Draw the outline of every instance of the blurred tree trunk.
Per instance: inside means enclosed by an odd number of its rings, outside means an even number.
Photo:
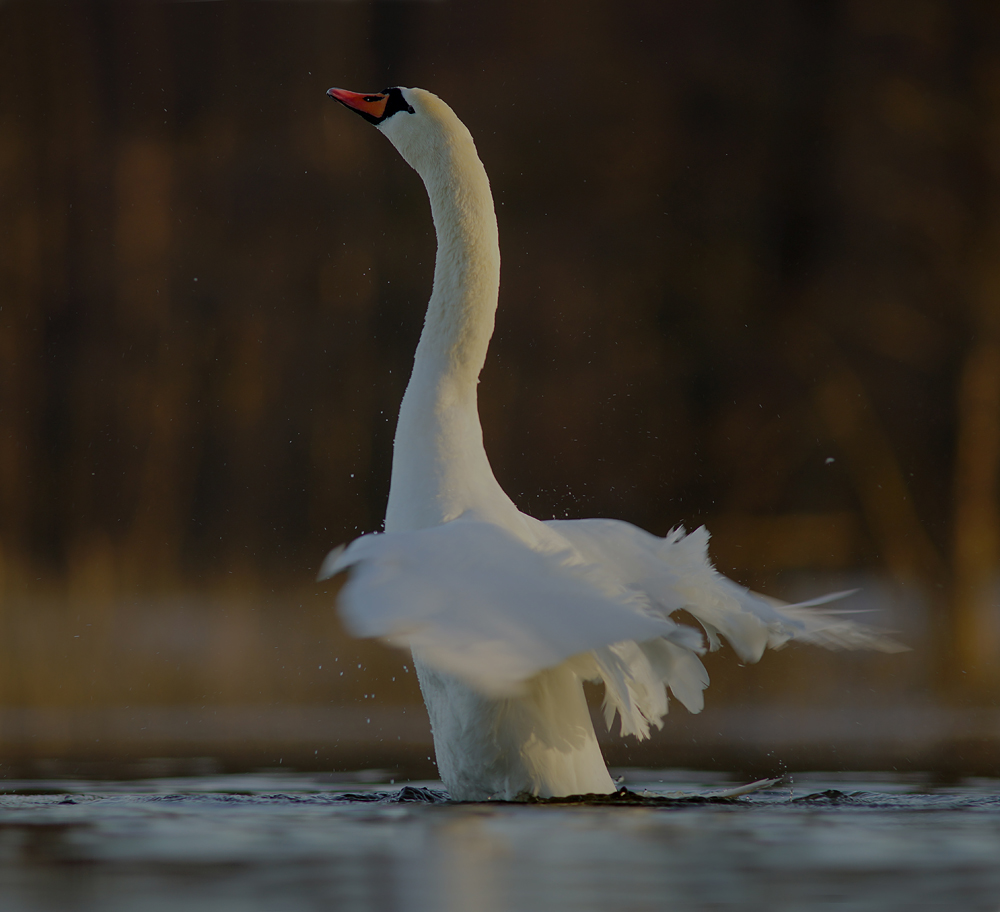
[[[898,456],[861,379],[840,354],[833,340],[816,325],[791,320],[786,330],[787,348],[792,364],[804,379],[813,376],[820,365],[813,387],[813,401],[824,432],[843,456],[870,535],[882,563],[898,582],[904,585],[918,584],[929,590],[943,582],[947,568],[917,511]]]
[[[6,122],[0,122],[0,289],[0,594],[14,581],[7,578],[18,570],[27,556],[21,551],[28,538],[31,492],[26,480],[30,475],[34,433],[30,425],[31,400],[40,382],[35,371],[38,311],[31,306],[39,294],[41,281],[42,227],[38,201],[25,187],[34,183],[32,148],[23,131]],[[22,180],[25,173],[33,175],[31,181]]]
[[[942,561],[928,536],[916,510],[898,460],[873,408],[865,389],[857,375],[844,364],[834,366],[816,388],[817,405],[828,432],[846,458],[870,531],[886,567],[900,582],[929,584],[940,580],[943,574]]]
[[[122,145],[116,171],[117,199],[116,245],[119,318],[145,357],[136,366],[139,374],[129,379],[120,394],[125,427],[131,426],[141,452],[137,503],[127,545],[130,561],[145,578],[170,579],[178,570],[179,550],[183,537],[184,493],[189,490],[180,440],[190,421],[185,412],[192,372],[183,369],[184,359],[176,349],[185,343],[179,334],[172,332],[171,291],[169,263],[172,229],[170,205],[173,161],[168,144],[147,140],[126,140]]]
[[[965,360],[958,395],[958,433],[955,474],[955,507],[953,557],[953,597],[955,650],[959,673],[974,690],[995,685],[1000,681],[1000,608],[997,604],[997,577],[1000,564],[1000,517],[997,480],[1000,467],[1000,343],[986,328],[985,337],[974,342]]]

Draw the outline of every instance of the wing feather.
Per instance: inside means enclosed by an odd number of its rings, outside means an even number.
[[[488,523],[461,519],[417,531],[365,535],[323,563],[326,576],[349,570],[350,574],[338,597],[340,612],[350,632],[358,637],[378,637],[395,646],[411,648],[432,666],[461,678],[488,696],[505,696],[522,692],[524,682],[536,673],[559,664],[573,656],[622,641],[665,637],[697,652],[702,648],[700,634],[652,610],[644,594],[622,585],[585,560],[559,537],[549,535],[560,547],[538,552],[501,527]]]
[[[835,612],[816,610],[818,606],[852,593],[839,593],[790,606],[758,595],[719,574],[711,564],[707,550],[709,535],[704,526],[687,535],[680,527],[662,539],[623,521],[596,519],[546,523],[573,544],[585,560],[600,566],[604,573],[645,596],[655,610],[666,616],[683,608],[703,625],[711,651],[719,648],[724,637],[744,662],[757,662],[766,648],[780,648],[792,639],[835,649],[872,649],[895,653],[906,648],[875,628],[846,621]],[[617,664],[606,658],[598,665],[606,688],[605,713],[610,725],[616,713],[621,720],[621,733],[645,737],[651,724],[660,726],[667,707],[666,688],[692,713],[703,708],[703,692],[710,680],[696,652],[660,638],[608,647],[618,659]]]

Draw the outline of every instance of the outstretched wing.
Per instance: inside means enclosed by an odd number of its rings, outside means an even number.
[[[541,554],[496,524],[460,519],[442,525],[414,531],[366,535],[326,558],[321,579],[349,569],[349,578],[339,594],[339,609],[351,634],[379,638],[393,645],[415,649],[423,661],[462,679],[488,696],[520,694],[527,679],[574,656],[628,641],[662,640],[689,655],[702,650],[701,634],[651,610],[647,597],[582,559],[579,553],[553,534],[553,549]],[[622,671],[612,654],[603,664]]]
[[[719,648],[721,634],[745,662],[756,662],[766,648],[779,648],[792,639],[831,648],[870,649],[894,653],[907,649],[877,629],[843,620],[835,614],[817,610],[817,606],[851,594],[838,593],[808,602],[786,605],[763,598],[716,572],[707,554],[709,534],[703,526],[688,535],[678,528],[662,539],[630,524],[616,520],[594,519],[549,522],[545,524],[571,543],[585,561],[599,565],[605,575],[646,597],[653,609],[664,616],[683,608],[703,624],[712,650]],[[617,644],[594,652],[594,659],[612,652],[619,660],[613,673],[601,669],[600,678],[605,682],[605,715],[609,728],[616,713],[620,716],[622,733],[646,738],[651,723],[659,727],[667,710],[666,687],[692,712],[701,711],[708,675],[696,654],[672,643],[656,641]]]
[[[703,526],[688,535],[679,527],[662,539],[624,521],[601,519],[569,521],[551,521],[546,523],[571,543],[587,561],[599,564],[606,575],[612,576],[622,585],[642,592],[656,609],[667,614],[680,608],[689,611],[704,627],[712,649],[718,649],[720,633],[745,662],[757,662],[766,648],[778,648],[793,639],[833,649],[870,649],[896,653],[906,649],[879,630],[844,620],[835,613],[817,610],[817,606],[845,597],[851,593],[837,593],[794,605],[763,598],[715,571],[708,556],[709,533]]]

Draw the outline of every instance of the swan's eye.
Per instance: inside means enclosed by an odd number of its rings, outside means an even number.
[[[404,111],[410,114],[415,114],[414,108],[406,102],[399,87],[388,87],[380,94],[387,98],[387,103],[384,116],[387,118],[400,111]]]

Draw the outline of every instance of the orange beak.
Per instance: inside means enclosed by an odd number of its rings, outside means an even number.
[[[353,110],[372,123],[378,123],[383,117],[389,96],[380,93],[366,94],[361,94],[338,88],[329,88],[327,95]]]

